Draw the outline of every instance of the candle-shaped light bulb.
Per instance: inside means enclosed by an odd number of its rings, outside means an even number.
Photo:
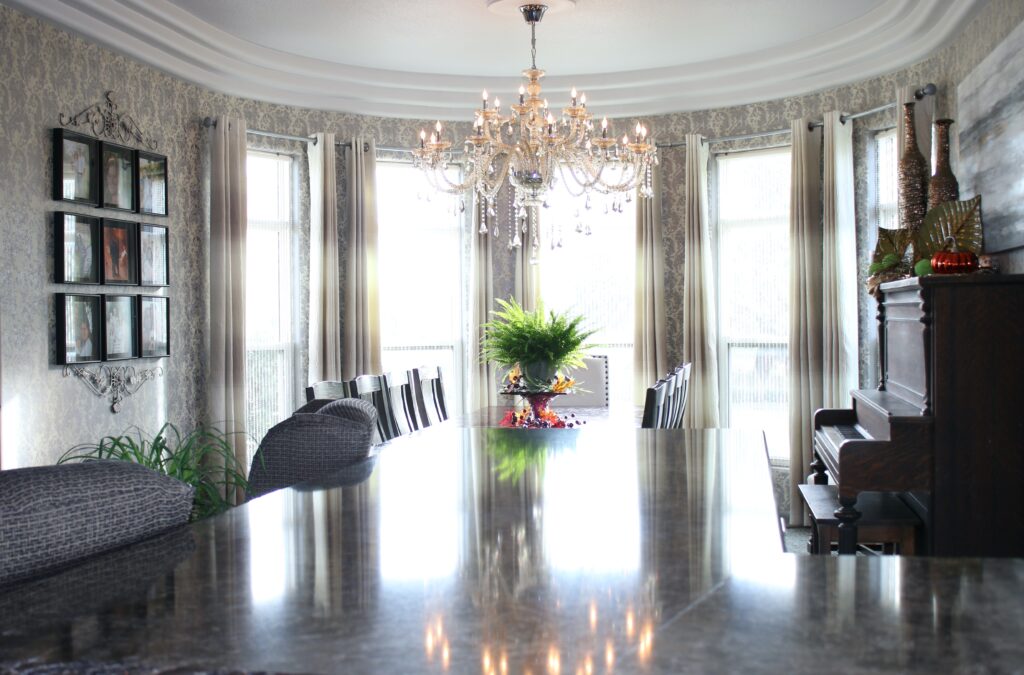
[[[431,135],[430,140],[431,144],[435,144],[437,141],[437,134],[432,132]]]
[[[496,110],[500,108],[500,100],[497,96],[494,100],[494,107]]]
[[[580,97],[580,103],[584,108],[586,105],[586,94],[582,93]]]
[[[421,129],[420,136],[420,147],[423,148],[425,144],[426,134],[425,130]]]
[[[436,121],[435,128],[435,130],[438,136],[440,136],[442,130],[442,126],[440,122],[441,121]]]
[[[525,94],[525,89],[523,85],[520,85],[518,92],[519,94],[519,102],[521,106],[524,102]]]
[[[484,89],[482,95],[483,107],[486,111],[488,99],[488,93],[486,89]]]
[[[575,87],[574,86],[571,90],[571,105],[576,108],[578,95]]]
[[[639,122],[636,124],[635,131],[636,131],[635,138],[638,143],[639,141],[640,136],[641,132],[642,126]]]
[[[601,122],[602,132],[602,138],[607,138],[608,134],[608,121],[606,117],[604,117]]]
[[[628,135],[626,134],[624,134],[622,141],[622,145],[624,146],[628,145]]]
[[[645,126],[641,126],[641,138],[645,140],[648,134],[648,130]]]

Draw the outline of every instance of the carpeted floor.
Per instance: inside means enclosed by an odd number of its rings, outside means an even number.
[[[798,554],[808,554],[807,547],[807,543],[811,529],[807,527],[791,527],[786,530],[784,539],[787,552]]]

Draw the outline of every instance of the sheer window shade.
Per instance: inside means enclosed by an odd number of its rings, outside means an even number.
[[[294,169],[292,157],[249,151],[247,159],[248,203],[246,312],[246,403],[249,452],[251,457],[269,428],[288,417],[295,408],[295,355],[297,346],[294,342],[293,319],[292,241],[295,217],[293,182]]]
[[[719,342],[721,418],[723,425],[764,429],[768,437],[768,446],[773,457],[788,457],[789,447],[787,425],[788,404],[787,385],[789,313],[788,298],[789,251],[790,149],[785,148],[717,156],[717,240],[719,300]]]
[[[896,135],[895,129],[878,132],[875,138],[875,155],[876,159],[875,176],[875,220],[880,227],[888,229],[896,229],[898,225],[897,184],[896,172],[897,168]]]
[[[385,372],[403,370],[425,365],[437,365],[442,367],[447,400],[457,407],[461,406],[463,374],[463,271],[465,267],[461,234],[463,218],[454,199],[431,191],[419,170],[407,163],[377,161],[377,174],[379,238],[379,272],[382,366]]]
[[[585,326],[598,331],[589,341],[598,345],[591,353],[608,355],[610,405],[633,406],[633,353],[635,296],[636,198],[617,200],[622,210],[613,209],[613,198],[604,196],[575,197],[559,182],[546,197],[547,208],[539,208],[541,243],[538,257],[540,266],[540,294],[546,309],[583,315]],[[587,372],[582,371],[576,374],[584,383],[583,388],[594,391],[597,385],[589,386],[585,383]]]

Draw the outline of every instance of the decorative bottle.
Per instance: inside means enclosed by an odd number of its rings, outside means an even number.
[[[928,187],[929,169],[928,162],[918,148],[914,120],[914,102],[903,103],[903,115],[904,143],[902,155],[898,163],[898,203],[900,227],[917,232],[926,214],[928,203]]]
[[[949,140],[950,127],[955,121],[951,119],[939,119],[934,122],[936,147],[937,151],[935,171],[929,182],[928,193],[928,210],[944,202],[955,201],[959,199],[959,188],[957,179],[951,170]]]

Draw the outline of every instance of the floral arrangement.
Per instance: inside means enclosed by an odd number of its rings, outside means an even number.
[[[571,393],[575,381],[565,372],[572,368],[585,367],[581,356],[592,346],[585,341],[597,331],[582,329],[583,317],[554,312],[545,313],[542,305],[535,311],[526,311],[513,299],[506,301],[497,299],[501,309],[492,312],[494,318],[483,326],[484,334],[481,344],[483,358],[508,369],[505,379],[504,393]]]

